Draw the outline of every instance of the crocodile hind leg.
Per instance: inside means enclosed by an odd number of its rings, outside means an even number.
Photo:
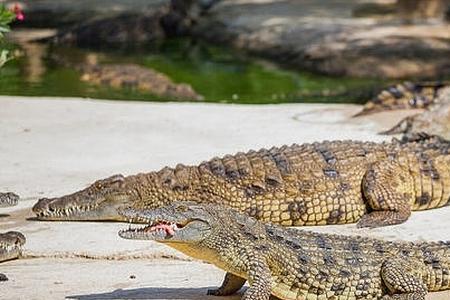
[[[5,274],[1,273],[0,274],[0,282],[4,281],[8,281],[9,279],[8,278]]]
[[[389,291],[389,295],[386,295],[381,299],[386,300],[425,300],[425,297],[428,291],[426,286],[419,275],[417,263],[405,261],[404,259],[391,258],[385,261],[382,266],[381,273],[382,279]]]
[[[247,280],[231,273],[226,273],[224,280],[221,286],[217,289],[208,290],[207,294],[209,295],[220,296],[226,296],[231,295],[235,293],[240,290]]]
[[[378,227],[399,224],[405,222],[411,214],[411,205],[414,191],[412,178],[407,169],[396,162],[388,160],[376,163],[371,166],[366,173],[363,179],[362,185],[363,193],[369,207],[369,213],[363,216],[359,221],[357,227]]]

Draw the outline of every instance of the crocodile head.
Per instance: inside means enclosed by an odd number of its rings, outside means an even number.
[[[128,204],[137,199],[136,193],[129,185],[126,179],[123,175],[114,175],[108,178],[96,181],[88,187],[83,190],[65,196],[54,198],[44,198],[39,200],[32,208],[38,219],[43,220],[69,220],[73,221],[86,220],[115,220],[119,221],[124,219],[116,212],[118,208]]]
[[[20,256],[22,246],[25,244],[26,240],[25,236],[22,233],[14,231],[10,231],[5,233],[0,234],[0,262],[17,258]]]
[[[208,210],[200,206],[190,202],[176,202],[171,205],[151,210],[138,210],[130,208],[120,211],[121,215],[130,220],[139,221],[139,223],[146,223],[147,225],[141,228],[131,228],[119,232],[119,236],[128,239],[136,239],[153,240],[161,242],[199,242],[209,235],[216,222],[215,218],[211,214]]]
[[[138,227],[130,227],[119,232],[119,236],[126,239],[145,240],[151,240],[166,244],[190,256],[212,262],[214,263],[214,258],[221,249],[228,247],[238,247],[232,242],[237,241],[244,243],[248,240],[253,240],[262,237],[265,233],[265,229],[263,224],[250,217],[244,215],[232,209],[212,204],[199,204],[188,201],[179,202],[177,201],[167,206],[151,210],[124,209],[120,213],[129,220],[139,220],[139,223],[145,223],[146,225]]]
[[[178,189],[174,189],[167,186],[166,182],[161,180],[159,172],[152,172],[150,173],[133,175],[125,177],[119,174],[95,182],[83,190],[67,195],[55,198],[44,198],[39,200],[33,207],[33,211],[39,220],[82,221],[126,221],[126,219],[117,212],[121,208],[128,207],[139,208],[143,207],[148,208],[154,208],[163,206],[172,201],[184,196],[189,191]]]
[[[19,196],[13,193],[9,192],[7,193],[0,193],[0,207],[6,207],[13,206],[17,205],[19,200]]]

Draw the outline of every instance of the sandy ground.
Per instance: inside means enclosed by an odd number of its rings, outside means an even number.
[[[117,232],[125,224],[112,223],[38,222],[26,219],[32,216],[30,208],[39,197],[60,195],[82,188],[94,180],[116,173],[130,174],[147,171],[178,163],[191,164],[219,155],[274,145],[308,142],[327,139],[356,139],[380,141],[387,138],[376,133],[393,125],[407,113],[385,113],[358,119],[349,118],[361,108],[355,105],[270,105],[266,106],[172,103],[115,102],[67,99],[0,97],[0,191],[14,191],[24,198],[18,207],[2,209],[0,216],[0,231],[13,229],[22,231],[27,237],[25,258],[1,264],[0,271],[7,274],[11,280],[0,284],[0,299],[216,299],[205,295],[207,288],[219,285],[224,273],[210,265],[191,260],[162,245],[141,241],[130,241],[118,239]],[[450,240],[450,207],[415,213],[408,222],[399,226],[370,230],[357,230],[354,225],[315,227],[314,230],[352,234],[367,234],[389,239],[420,240]],[[432,294],[428,299],[449,299],[449,293]]]

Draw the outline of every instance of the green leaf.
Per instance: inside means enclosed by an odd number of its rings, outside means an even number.
[[[12,59],[9,56],[9,51],[7,50],[1,50],[0,55],[0,69],[8,60]]]
[[[15,19],[15,14],[7,9],[6,8],[4,5],[1,5],[0,8],[0,27],[3,26],[5,26],[10,23]]]
[[[0,33],[5,33],[10,31],[9,27],[6,27],[0,26]]]

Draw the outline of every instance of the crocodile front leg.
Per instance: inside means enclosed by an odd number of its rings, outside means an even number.
[[[409,217],[411,213],[411,206],[414,188],[413,181],[407,169],[396,162],[392,161],[382,161],[371,166],[364,176],[362,186],[364,195],[368,204],[372,211],[362,217],[357,224],[358,227],[376,227],[400,224],[406,221]]]
[[[235,293],[240,290],[247,280],[231,273],[226,273],[224,280],[221,286],[217,289],[208,290],[207,294],[209,295],[220,296],[226,296],[231,295]]]
[[[425,297],[428,291],[426,286],[420,277],[418,276],[417,263],[406,261],[403,259],[390,258],[383,263],[381,273],[382,278],[390,293],[382,298],[384,300],[425,300]]]
[[[249,257],[252,261],[250,263],[248,273],[248,279],[250,286],[242,298],[242,300],[269,300],[271,293],[271,272],[269,267],[264,259],[252,253]]]

